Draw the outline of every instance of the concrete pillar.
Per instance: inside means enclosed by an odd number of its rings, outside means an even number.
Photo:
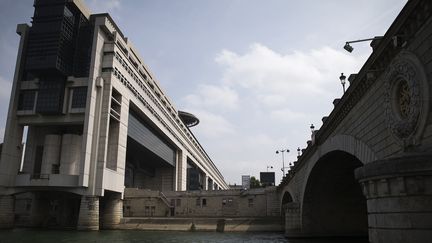
[[[61,137],[61,135],[49,134],[45,136],[43,155],[41,169],[41,174],[52,174],[52,171],[53,165],[58,165],[60,160]]]
[[[208,176],[204,174],[203,185],[203,190],[208,190]]]
[[[81,201],[79,213],[79,215],[77,227],[78,230],[99,230],[99,197],[95,196],[82,196]]]
[[[0,229],[11,228],[13,228],[14,224],[14,197],[9,195],[4,195],[0,196]]]
[[[64,134],[62,137],[62,141],[60,161],[60,174],[71,175],[79,175],[81,150],[82,138],[80,135],[72,134]]]
[[[40,192],[34,192],[32,193],[31,212],[29,226],[34,227],[44,227],[49,214],[49,202],[46,200],[44,198]]]
[[[119,225],[121,220],[123,217],[123,202],[121,198],[121,194],[120,194],[109,197],[105,200],[104,211],[102,216],[103,224],[103,228],[106,229],[114,229]]]
[[[183,151],[179,150],[177,152],[176,178],[176,185],[175,190],[180,191],[185,191],[187,188],[187,157],[185,153]]]
[[[15,178],[20,167],[22,154],[22,144],[23,126],[18,123],[16,114],[19,98],[19,93],[21,82],[18,81],[21,79],[24,63],[23,52],[26,48],[27,36],[30,27],[26,24],[19,24],[17,27],[17,33],[21,36],[20,40],[18,53],[12,87],[4,135],[4,139],[0,161],[0,186],[14,186]]]
[[[429,242],[432,237],[432,214],[431,210],[432,206],[432,176],[431,172],[432,164],[432,154],[419,154],[371,162],[356,170],[355,174],[360,183],[367,201],[368,220],[369,232],[369,241],[372,243],[401,243],[408,242],[412,243]]]
[[[213,180],[209,178],[208,181],[208,190],[214,190],[213,181]]]

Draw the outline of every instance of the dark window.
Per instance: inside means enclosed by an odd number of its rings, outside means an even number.
[[[36,91],[32,90],[24,90],[26,91],[21,91],[19,98],[18,109],[19,110],[33,110],[35,101]]]
[[[202,206],[205,207],[206,205],[206,199],[202,199]]]
[[[181,199],[176,199],[176,206],[181,206]]]
[[[251,198],[249,199],[248,200],[248,207],[253,207],[253,203],[254,205],[253,200],[252,198]]]
[[[102,68],[102,72],[112,72],[115,70],[112,68]]]
[[[51,76],[49,77],[43,77],[39,82],[39,89],[37,99],[36,112],[43,114],[59,114],[61,111],[63,106],[64,90],[65,81],[64,83],[64,77],[56,76]]]
[[[35,178],[39,178],[40,176],[42,160],[44,147],[39,145],[37,147],[36,145],[35,158],[33,170],[33,175]]]
[[[87,87],[76,87],[78,88],[73,88],[72,101],[71,108],[85,108],[86,104],[87,92]]]

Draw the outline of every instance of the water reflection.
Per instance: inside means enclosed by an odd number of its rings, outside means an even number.
[[[215,243],[233,243],[250,242],[254,243],[269,242],[308,243],[363,243],[368,241],[364,239],[327,239],[323,240],[311,239],[286,239],[282,233],[228,233],[206,232],[176,232],[123,230],[89,232],[75,231],[53,230],[15,229],[13,230],[4,230],[0,231],[0,243],[18,242],[27,243],[57,242],[64,243],[85,243],[83,242],[100,243],[104,242],[113,243],[169,243],[202,243],[206,242]]]

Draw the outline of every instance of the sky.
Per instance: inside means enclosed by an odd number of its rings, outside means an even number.
[[[368,42],[353,44],[354,50],[351,54],[342,49],[346,41],[368,38],[383,35],[408,0],[363,0],[359,1],[333,0],[320,1],[316,0],[149,0],[84,0],[86,4],[93,13],[108,12],[123,32],[132,42],[159,82],[162,88],[177,109],[193,113],[200,119],[200,124],[191,130],[219,169],[227,182],[231,184],[241,184],[241,175],[251,175],[259,178],[259,171],[275,171],[277,184],[281,181],[282,155],[274,152],[283,148],[291,151],[285,155],[285,166],[296,160],[297,148],[305,148],[311,134],[309,126],[313,124],[317,130],[322,124],[321,119],[333,110],[333,99],[341,97],[343,93],[339,78],[342,71],[346,76],[358,72],[371,53],[371,49]],[[33,0],[0,0],[0,95],[0,142],[3,137],[19,39],[15,32],[17,23],[30,23],[33,13]]]

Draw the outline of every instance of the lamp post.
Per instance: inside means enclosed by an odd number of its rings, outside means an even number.
[[[341,84],[343,88],[343,93],[345,93],[345,87],[346,81],[346,77],[342,72],[340,77],[339,77]]]
[[[353,43],[362,42],[367,41],[378,40],[383,38],[383,36],[377,36],[373,38],[372,38],[356,40],[352,41],[347,41],[344,46],[343,48],[347,51],[351,53],[354,49],[350,44]]]
[[[267,168],[267,173],[270,167],[271,170],[272,168],[273,170],[273,166],[268,165]]]
[[[284,158],[284,154],[285,152],[288,153],[290,152],[289,149],[282,149],[280,150],[276,150],[276,154],[277,154],[281,153],[282,155],[282,167],[281,169],[283,173],[283,176],[282,177],[286,176],[285,175],[285,171]]]

